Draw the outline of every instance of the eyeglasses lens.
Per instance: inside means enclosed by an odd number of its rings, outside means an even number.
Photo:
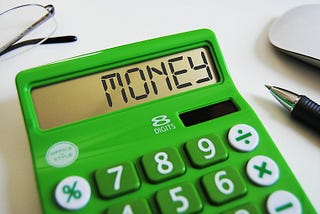
[[[0,13],[0,52],[7,53],[2,55],[0,53],[0,58],[15,55],[30,49],[46,40],[49,36],[53,34],[56,28],[56,22],[53,17],[53,12],[51,12],[43,6],[35,4],[29,4],[27,5],[19,6],[11,9],[4,12]],[[42,38],[38,42],[34,44],[30,44],[14,50],[15,51],[8,52],[13,45],[28,40],[36,38]]]

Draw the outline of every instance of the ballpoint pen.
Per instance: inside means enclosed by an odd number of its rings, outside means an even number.
[[[302,122],[317,131],[320,131],[320,105],[316,103],[307,97],[303,95],[299,95],[295,93],[282,88],[277,87],[275,86],[265,85],[272,95],[287,109],[291,112],[292,117]]]

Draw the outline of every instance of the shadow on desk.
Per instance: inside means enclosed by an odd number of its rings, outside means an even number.
[[[40,206],[33,169],[31,155],[28,141],[18,100],[9,100],[8,102],[0,103],[0,116],[1,120],[0,127],[0,134],[1,138],[0,145],[0,160],[2,164],[0,170],[1,170],[0,183],[2,191],[1,200],[5,207],[8,213],[32,213],[34,214],[41,213]]]

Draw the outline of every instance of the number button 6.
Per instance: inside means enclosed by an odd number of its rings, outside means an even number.
[[[231,167],[227,167],[206,175],[202,179],[202,183],[211,203],[216,204],[221,204],[246,194],[247,190],[245,184],[237,170]]]
[[[154,152],[143,156],[141,160],[145,173],[149,181],[153,183],[158,183],[171,178],[184,174],[185,170],[185,165],[176,148],[167,148],[160,151]]]

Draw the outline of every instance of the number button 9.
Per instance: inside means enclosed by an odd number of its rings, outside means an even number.
[[[208,135],[200,138],[196,138],[188,141],[185,145],[185,148],[188,154],[190,160],[193,166],[198,168],[202,168],[227,159],[228,155],[226,150],[220,138],[214,135]]]
[[[149,181],[153,183],[158,183],[171,178],[181,175],[185,172],[185,165],[176,148],[167,148],[160,151],[154,152],[143,156],[141,160],[145,173]]]

